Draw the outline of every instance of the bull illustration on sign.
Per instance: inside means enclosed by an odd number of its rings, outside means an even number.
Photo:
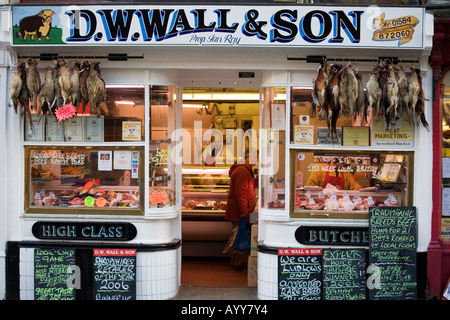
[[[52,16],[56,13],[49,9],[41,10],[37,15],[29,16],[22,18],[19,23],[19,31],[15,36],[24,39],[25,41],[28,35],[32,41],[35,35],[40,42],[42,37],[45,37],[46,40],[49,40],[49,35],[51,28]]]

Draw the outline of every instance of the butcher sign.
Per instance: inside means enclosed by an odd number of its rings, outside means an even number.
[[[42,45],[137,45],[228,46],[340,47],[359,48],[411,48],[420,49],[424,48],[423,33],[425,26],[425,8],[415,7],[380,7],[376,6],[360,7],[287,5],[277,6],[249,6],[220,4],[208,5],[129,5],[119,6],[98,4],[94,6],[86,5],[54,6],[12,6],[13,46]]]

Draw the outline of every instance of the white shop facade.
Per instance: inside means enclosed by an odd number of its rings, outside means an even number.
[[[100,3],[95,6],[17,6],[1,8],[2,49],[1,76],[3,133],[0,144],[3,150],[0,218],[1,292],[6,299],[48,299],[51,295],[43,287],[46,281],[38,272],[48,273],[53,259],[79,273],[80,287],[64,291],[70,299],[102,299],[96,256],[102,256],[130,271],[132,293],[127,297],[139,300],[171,299],[181,287],[181,269],[184,252],[194,255],[219,255],[231,231],[231,223],[224,219],[228,181],[228,169],[246,147],[258,151],[259,158],[254,167],[258,177],[258,208],[251,221],[258,226],[256,233],[257,289],[259,299],[300,298],[293,294],[280,294],[281,249],[299,249],[288,253],[302,255],[318,248],[322,258],[328,249],[354,249],[369,255],[369,207],[414,208],[416,228],[417,282],[427,273],[419,267],[430,240],[431,202],[431,133],[416,119],[400,113],[387,124],[384,116],[369,108],[349,114],[329,110],[329,115],[313,98],[314,81],[322,64],[337,66],[343,75],[353,64],[365,87],[375,64],[384,63],[386,68],[404,66],[409,80],[411,64],[418,68],[424,95],[424,115],[431,128],[432,75],[428,63],[433,33],[433,16],[420,7],[354,7],[283,5],[246,7],[237,5],[127,5],[123,7]],[[10,84],[22,61],[28,69],[27,59],[35,59],[43,85],[48,67],[61,69],[61,61],[67,61],[73,76],[75,63],[97,64],[105,86],[105,98],[96,109],[75,104],[76,114],[60,122],[51,111],[38,107],[30,110],[31,116],[20,114],[26,108],[19,105],[17,114],[9,104]],[[310,185],[311,176],[322,171],[350,172],[360,189],[330,189],[323,183]],[[231,160],[209,162],[207,151],[215,137],[233,154]],[[51,28],[30,29],[24,18],[50,14]],[[349,206],[328,207],[325,201],[331,197],[353,201]],[[337,136],[331,135],[328,126],[330,120]]]

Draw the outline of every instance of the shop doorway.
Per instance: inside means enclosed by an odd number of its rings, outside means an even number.
[[[193,286],[248,286],[248,256],[243,257],[243,262],[232,266],[231,254],[222,253],[233,229],[231,221],[224,220],[229,184],[228,171],[232,164],[243,157],[246,149],[258,148],[257,136],[259,128],[260,89],[232,88],[215,88],[183,87],[182,127],[191,139],[183,139],[182,194],[182,257],[181,284]],[[258,169],[257,162],[253,167],[256,174]]]

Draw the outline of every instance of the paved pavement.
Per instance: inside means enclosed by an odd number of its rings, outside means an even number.
[[[186,286],[182,286],[179,290],[177,295],[170,300],[258,300],[257,293],[257,287],[208,287]]]

